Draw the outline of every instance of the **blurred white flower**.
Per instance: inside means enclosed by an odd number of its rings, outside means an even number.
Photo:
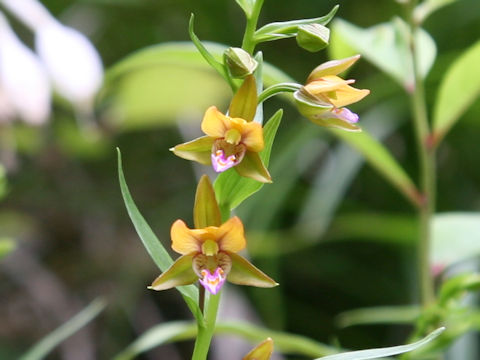
[[[50,110],[51,90],[47,74],[44,67],[35,54],[19,40],[10,27],[3,14],[0,14],[0,86],[3,90],[3,95],[4,99],[2,101],[5,106],[11,106],[19,117],[31,124],[42,124],[49,118]]]
[[[103,68],[101,60],[96,50],[89,40],[82,34],[76,30],[65,26],[56,21],[52,21],[36,30],[35,39],[36,50],[44,63],[49,73],[55,87],[59,93],[73,103],[81,107],[91,105],[94,97],[102,85],[103,77]]]

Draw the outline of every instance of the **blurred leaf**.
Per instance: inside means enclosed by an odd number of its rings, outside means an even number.
[[[350,241],[356,239],[381,243],[389,243],[401,245],[412,245],[418,235],[417,225],[414,216],[410,215],[386,214],[362,212],[363,213],[356,213],[340,215],[333,220],[327,239],[331,241],[336,241],[345,239]]]
[[[480,255],[480,213],[458,212],[435,214],[432,226],[432,242],[431,263],[435,265],[448,266],[466,259]]]
[[[459,295],[463,295],[468,291],[477,291],[480,287],[480,274],[476,273],[468,273],[466,274],[462,274],[446,280],[442,285],[438,297],[438,302],[440,306],[446,306],[450,300],[455,300]]]
[[[439,328],[421,340],[411,344],[391,347],[371,349],[344,353],[323,357],[315,360],[359,360],[376,359],[381,358],[387,356],[395,355],[412,351],[417,349],[421,347],[434,339],[442,333],[446,328]]]
[[[434,141],[437,145],[450,129],[460,118],[464,113],[480,95],[480,73],[477,69],[480,62],[480,41],[478,41],[468,49],[450,66],[445,75],[440,86],[433,112],[433,131]]]
[[[201,118],[205,109],[214,104],[220,105],[226,103],[231,95],[231,91],[225,83],[205,61],[192,43],[165,43],[140,50],[128,56],[109,69],[106,74],[105,85],[99,97],[99,106],[102,111],[103,120],[122,130],[170,125],[183,118]],[[216,44],[206,44],[208,49],[220,60],[226,47]]]
[[[287,38],[293,37],[297,35],[298,27],[302,25],[314,24],[327,25],[331,21],[340,6],[336,5],[332,9],[327,15],[320,17],[308,19],[304,19],[281,22],[270,23],[262,27],[255,32],[254,38],[256,43],[270,41]]]
[[[426,0],[417,5],[414,11],[414,16],[415,20],[418,24],[422,24],[432,13],[441,8],[456,1],[457,0]]]
[[[37,360],[45,358],[55,347],[79,330],[91,321],[101,312],[102,312],[106,305],[105,301],[100,299],[96,299],[89,305],[79,313],[42,339],[20,357],[20,360]]]
[[[16,242],[13,240],[9,238],[0,238],[0,260],[1,260],[16,248]]]
[[[229,169],[218,176],[214,184],[215,191],[222,214],[224,220],[229,217],[230,211],[234,209],[250,196],[259,190],[264,184],[260,182],[238,175],[235,169]],[[277,129],[282,119],[283,111],[280,109],[271,117],[264,127],[264,131],[265,147],[259,154],[265,165],[268,166],[270,157],[271,150]]]
[[[368,162],[409,200],[415,205],[419,205],[421,202],[420,194],[415,185],[401,166],[392,155],[389,150],[382,145],[379,141],[374,138],[366,131],[359,133],[353,133],[340,130],[327,128],[327,129],[338,137],[348,142],[348,144],[361,153],[366,158]]]
[[[121,191],[124,202],[131,220],[132,221],[139,236],[148,253],[162,272],[167,270],[173,263],[173,261],[168,253],[161,243],[155,235],[152,230],[139,211],[132,198],[124,177],[122,166],[121,154],[120,149],[117,148],[118,156],[118,172]],[[189,285],[187,286],[180,286],[176,288],[182,295],[193,314],[199,322],[203,321],[203,316],[198,306],[198,288],[193,285]]]
[[[249,323],[238,321],[229,321],[227,322],[218,322],[215,328],[215,334],[227,334],[239,336],[255,343],[269,337],[273,339],[276,349],[284,353],[299,354],[310,357],[316,357],[338,352],[337,349],[302,336],[272,330],[256,326]],[[114,360],[129,360],[140,354],[153,348],[171,342],[195,338],[197,331],[196,325],[192,322],[177,321],[155,326],[145,332],[123,351],[114,358]]]
[[[335,35],[331,40],[331,44],[335,41],[341,41],[341,45],[342,51],[350,51],[347,46],[361,54],[368,60],[392,77],[401,85],[410,90],[414,83],[413,67],[409,44],[409,32],[408,25],[402,20],[398,18],[394,18],[391,22],[380,24],[367,29],[363,29],[340,19],[335,20],[332,26],[332,31]],[[418,46],[418,59],[420,74],[425,78],[433,64],[436,56],[436,47],[434,42],[428,33],[421,29],[416,35]]]
[[[408,305],[406,306],[387,306],[356,309],[344,312],[338,315],[336,321],[339,327],[347,327],[357,325],[380,324],[413,324],[417,318],[421,313],[420,307],[413,305]]]

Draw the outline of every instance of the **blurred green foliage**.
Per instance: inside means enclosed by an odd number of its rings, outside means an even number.
[[[145,288],[159,274],[140,242],[124,208],[116,176],[116,145],[122,150],[124,168],[133,198],[157,236],[168,248],[170,223],[181,217],[191,224],[191,210],[195,187],[195,171],[188,162],[179,160],[167,150],[197,133],[205,107],[213,104],[225,109],[231,92],[214,72],[195,65],[196,61],[182,56],[173,62],[141,49],[166,42],[188,40],[189,13],[195,13],[195,33],[203,40],[238,46],[241,42],[244,20],[236,2],[229,0],[81,0],[75,1],[45,0],[44,4],[62,21],[77,27],[93,40],[110,72],[96,107],[101,132],[94,137],[79,130],[70,108],[57,103],[50,127],[32,129],[19,124],[14,130],[17,143],[16,164],[8,172],[8,192],[0,203],[0,235],[14,240],[18,247],[0,262],[0,359],[17,358],[24,350],[83,308],[90,300],[102,294],[110,304],[94,325],[63,343],[51,358],[75,359],[79,345],[82,350],[81,359],[112,358],[152,326],[171,320],[188,319],[190,315],[176,291],[154,293]],[[284,330],[351,349],[385,346],[404,342],[408,327],[385,325],[337,328],[335,318],[342,311],[363,307],[410,304],[416,301],[414,242],[416,224],[411,205],[354,151],[319,128],[300,120],[296,110],[278,98],[265,104],[266,119],[281,105],[285,111],[271,155],[270,169],[274,182],[237,208],[248,230],[249,250],[257,265],[282,285],[272,290],[236,288],[268,328]],[[418,178],[415,143],[409,124],[408,101],[400,86],[366,61],[360,61],[353,70],[357,83],[373,93],[354,108],[372,134],[381,139],[414,180]],[[480,103],[475,102],[441,144],[438,161],[438,212],[480,212],[480,169],[477,158],[480,133]],[[426,79],[427,103],[432,110],[443,75],[456,59],[480,38],[480,1],[460,0],[431,14],[424,26],[437,45],[437,60]],[[259,45],[266,60],[302,83],[313,67],[326,60],[326,52],[311,54],[299,49],[293,39]],[[343,0],[336,16],[362,28],[390,21],[402,10],[396,1]],[[304,0],[266,0],[259,24],[326,14],[337,2]],[[442,253],[449,255],[458,237],[478,236],[478,217],[465,219],[464,234],[441,232]],[[143,358],[188,359],[192,343],[187,342],[155,349]],[[126,56],[137,57],[142,69],[115,78]],[[167,46],[151,48],[151,52],[169,50]]]

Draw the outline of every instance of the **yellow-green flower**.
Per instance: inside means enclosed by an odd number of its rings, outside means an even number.
[[[358,115],[350,111],[346,106],[359,101],[371,92],[366,89],[357,89],[351,86],[356,81],[352,79],[346,81],[337,75],[352,66],[361,56],[357,55],[352,57],[344,59],[330,61],[322,64],[313,70],[309,76],[305,85],[294,94],[299,110],[302,114],[315,123],[325,126],[339,127],[351,131],[358,131],[361,129],[354,125],[358,120]]]
[[[207,165],[211,165],[216,172],[220,173],[233,167],[242,176],[249,177],[261,182],[271,182],[271,178],[258,153],[263,150],[264,146],[263,128],[260,124],[252,121],[255,114],[256,105],[256,89],[254,77],[249,75],[233,99],[229,111],[229,115],[225,115],[214,106],[207,109],[201,124],[201,129],[206,135],[186,143],[180,144],[171,149],[177,156]]]
[[[178,286],[192,284],[198,280],[210,293],[215,294],[219,291],[226,280],[236,284],[263,287],[272,287],[278,284],[237,253],[246,247],[243,224],[238,217],[234,217],[220,225],[218,206],[213,190],[207,176],[203,176],[197,188],[197,198],[194,209],[194,216],[197,224],[208,225],[193,229],[188,228],[184,221],[178,220],[173,223],[171,230],[172,249],[182,255],[163,273],[152,283],[151,288],[157,290],[163,290]]]

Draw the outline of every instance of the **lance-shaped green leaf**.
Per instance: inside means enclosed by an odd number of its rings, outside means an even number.
[[[6,195],[7,189],[7,185],[6,172],[1,163],[0,165],[0,199],[1,199]]]
[[[192,41],[200,53],[208,63],[231,85],[231,80],[223,64],[217,61],[214,57],[206,48],[201,42],[199,38],[196,35],[194,31],[194,15],[192,12],[189,22],[189,34]]]
[[[415,205],[420,205],[422,201],[422,196],[410,178],[404,170],[393,157],[389,151],[379,142],[371,136],[368,132],[364,131],[360,133],[351,133],[340,130],[327,128],[336,136],[346,141],[351,146],[364,155],[370,164],[403,194],[409,200]]]
[[[253,75],[248,75],[245,79],[242,85],[236,93],[233,98],[230,105],[229,110],[229,116],[235,118],[241,118],[249,122],[253,120],[255,116],[257,105],[257,88],[255,78]]]
[[[480,73],[477,69],[480,62],[480,41],[478,41],[468,49],[450,66],[445,75],[440,86],[433,112],[433,141],[436,146],[454,124],[458,121],[465,112],[480,95]]]
[[[247,178],[241,176],[235,171],[230,169],[218,176],[214,184],[215,191],[222,215],[223,220],[228,219],[231,210],[235,208],[251,195],[259,190],[263,185],[263,183]],[[260,157],[265,165],[268,166],[271,150],[277,129],[280,124],[283,113],[283,110],[278,110],[265,125],[263,130],[265,142],[265,147],[260,153]]]
[[[268,24],[259,29],[255,33],[254,38],[256,43],[270,41],[287,38],[293,37],[297,35],[299,26],[313,24],[317,24],[325,26],[329,23],[337,11],[339,6],[337,5],[332,8],[332,10],[326,15],[321,17],[308,19],[304,19],[282,22],[276,22]]]
[[[418,341],[411,344],[391,347],[379,348],[357,351],[348,352],[339,354],[331,355],[324,357],[316,359],[317,360],[361,360],[376,359],[385,357],[404,353],[412,351],[420,348],[434,339],[440,335],[446,328],[439,328],[431,333],[423,339]]]
[[[273,340],[270,338],[268,338],[258,345],[247,354],[243,359],[244,360],[269,360],[273,352]]]
[[[414,324],[417,319],[421,314],[421,307],[414,305],[408,305],[404,306],[388,306],[364,308],[355,309],[343,312],[337,316],[336,322],[339,327],[347,327],[356,325],[379,324]]]
[[[232,261],[232,267],[230,272],[227,277],[227,280],[232,283],[239,285],[245,285],[258,287],[269,288],[274,287],[278,285],[276,282],[253,265],[247,260],[241,256],[234,253],[228,253]]]
[[[409,44],[409,29],[407,24],[402,20],[398,18],[394,18],[391,22],[381,24],[365,29],[358,27],[343,20],[336,20],[332,26],[332,32],[336,34],[332,41],[340,41],[346,43],[371,62],[387,74],[392,77],[401,85],[407,89],[411,89],[414,83],[413,64]],[[428,33],[421,29],[415,34],[418,47],[418,56],[417,60],[419,67],[419,71],[422,77],[426,77],[436,57],[436,47],[434,41]]]
[[[117,147],[118,159],[118,173],[121,191],[124,202],[131,220],[145,248],[152,259],[161,271],[165,271],[172,265],[173,261],[168,253],[161,243],[155,235],[152,230],[139,211],[130,193],[123,173],[121,157],[121,152]],[[199,322],[204,320],[198,305],[198,289],[193,285],[177,287],[193,314]]]
[[[208,176],[207,175],[203,175],[200,180],[197,187],[193,212],[194,224],[196,228],[203,228],[209,226],[221,226],[221,216],[215,195],[215,193]]]

